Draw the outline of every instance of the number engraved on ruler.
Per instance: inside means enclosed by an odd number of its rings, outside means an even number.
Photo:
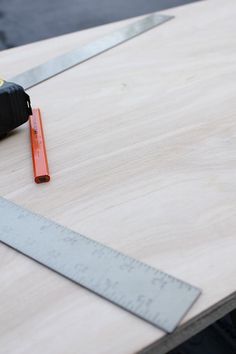
[[[50,221],[45,218],[32,213],[0,197],[0,241],[8,245],[62,275],[125,309],[143,319],[168,332],[173,331],[180,321],[196,300],[200,294],[200,290],[195,287],[158,270],[95,241]]]

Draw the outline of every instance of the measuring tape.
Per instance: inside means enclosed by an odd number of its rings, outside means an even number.
[[[0,213],[1,217],[0,228],[0,241],[38,262],[97,294],[137,316],[168,332],[173,331],[201,293],[199,289],[169,275],[84,236],[57,224],[41,216],[35,214],[9,201],[0,197]]]

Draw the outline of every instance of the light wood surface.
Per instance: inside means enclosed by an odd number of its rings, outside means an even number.
[[[139,352],[163,354],[236,306],[236,65],[236,7],[235,0],[211,0],[166,11],[170,15],[176,15],[175,19],[131,41],[66,72],[30,90],[33,105],[42,109],[52,179],[50,184],[36,185],[33,180],[28,125],[17,130],[7,139],[0,142],[0,195],[127,254],[202,288],[202,296],[187,315],[175,333],[166,337],[163,332],[4,246],[0,244],[0,354],[128,354]],[[7,78],[73,48],[78,44],[82,45],[133,20],[129,20],[44,41],[0,53],[0,75]]]

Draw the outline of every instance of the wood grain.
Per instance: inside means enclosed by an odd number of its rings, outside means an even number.
[[[0,245],[0,352],[6,354],[91,354],[130,354],[138,351],[163,354],[236,306],[236,201],[236,96],[235,1],[212,0],[165,11],[169,15],[176,15],[175,19],[141,36],[60,75],[30,90],[33,105],[42,109],[52,179],[50,184],[36,185],[33,181],[28,125],[22,127],[0,142],[0,195],[129,255],[202,288],[203,294],[174,334],[167,337],[163,332],[42,267],[5,246]],[[92,40],[133,20],[129,20],[44,41],[0,53],[1,75],[8,78],[48,59]]]

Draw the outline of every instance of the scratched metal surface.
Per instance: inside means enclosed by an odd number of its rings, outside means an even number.
[[[32,213],[3,198],[0,198],[0,213],[1,217],[0,230],[0,241],[24,254],[73,281],[156,326],[168,332],[172,332],[202,292],[195,287],[123,254],[95,241],[61,226],[45,218]]]
[[[40,83],[53,77],[74,66],[84,62],[129,40],[144,33],[149,30],[153,29],[153,28],[173,19],[173,17],[164,15],[157,13],[153,13],[151,14],[107,35],[100,38],[90,43],[85,46],[76,48],[69,52],[54,58],[41,65],[35,67],[12,78],[9,80],[23,86],[26,90]]]

